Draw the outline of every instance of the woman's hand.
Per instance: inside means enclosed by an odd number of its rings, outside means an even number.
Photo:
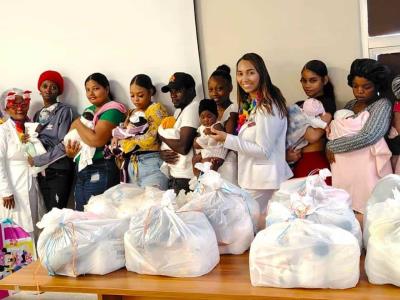
[[[335,163],[335,158],[334,154],[331,150],[327,149],[326,150],[326,155],[327,159],[331,165],[332,164]]]
[[[118,139],[115,137],[113,137],[111,141],[111,149],[117,148],[118,146]]]
[[[76,141],[74,141],[68,140],[67,144],[65,146],[65,150],[67,157],[72,158],[73,158],[77,155],[81,148],[80,143]]]
[[[160,152],[160,156],[162,160],[169,164],[175,165],[179,158],[179,154],[171,150],[163,150],[161,151]]]
[[[286,161],[288,162],[292,162],[294,163],[298,161],[302,156],[302,154],[301,149],[296,150],[291,148],[286,151]]]
[[[22,134],[20,138],[22,143],[24,143],[24,144],[28,142],[30,137],[28,134]]]
[[[15,206],[15,201],[13,195],[7,197],[3,197],[3,206],[7,209],[13,209]]]
[[[28,155],[27,160],[28,160],[28,164],[32,167],[34,166],[34,161],[32,156]]]
[[[213,127],[211,127],[211,134],[209,136],[218,142],[224,143],[226,139],[227,135],[227,133],[223,131],[218,130]]]

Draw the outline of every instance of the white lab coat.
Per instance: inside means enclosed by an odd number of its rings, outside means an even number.
[[[251,190],[270,190],[279,189],[281,183],[289,178],[293,175],[285,159],[286,149],[285,145],[286,141],[287,119],[280,117],[277,107],[273,105],[273,111],[274,115],[270,114],[260,108],[252,111],[248,120],[241,128],[237,136],[231,135],[227,135],[224,147],[238,152],[238,183],[240,187]]]
[[[33,233],[34,229],[34,222],[36,223],[38,216],[38,207],[39,205],[37,188],[36,179],[31,176],[26,155],[22,149],[22,144],[19,138],[15,127],[15,123],[9,118],[4,124],[0,125],[0,213],[0,218],[11,218],[27,232]],[[4,206],[1,198],[14,195],[15,205],[14,209],[8,210]],[[31,206],[34,209],[33,216],[36,220],[32,220]]]

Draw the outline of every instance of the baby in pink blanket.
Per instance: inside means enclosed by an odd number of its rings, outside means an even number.
[[[364,214],[366,202],[377,181],[382,177],[391,172],[391,166],[390,162],[391,154],[384,139],[384,137],[372,146],[349,152],[339,153],[335,154],[335,162],[331,164],[332,180],[332,186],[344,189],[349,193],[352,199],[352,209]],[[370,115],[369,111],[364,111],[355,116],[354,111],[343,109],[338,111],[334,114],[334,118],[330,124],[327,133],[328,140],[332,140],[344,137],[354,136],[362,130]],[[345,175],[350,168],[366,168],[366,164],[376,171],[366,172],[362,178],[353,178],[350,183]],[[375,162],[369,164],[371,161]],[[377,173],[378,177],[375,175]]]

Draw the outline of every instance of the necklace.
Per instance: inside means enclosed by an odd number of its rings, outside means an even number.
[[[243,103],[241,108],[240,111],[238,119],[238,124],[236,130],[236,131],[238,134],[240,130],[243,125],[247,122],[252,111],[256,108],[257,102],[257,100],[255,99],[250,102],[247,101]]]

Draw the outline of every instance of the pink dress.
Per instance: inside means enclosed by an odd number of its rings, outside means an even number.
[[[364,213],[367,201],[375,185],[380,178],[392,173],[391,158],[391,153],[384,138],[381,138],[376,144],[357,150],[349,152],[335,154],[335,163],[331,164],[332,180],[332,186],[346,190],[352,198],[352,209],[358,212]],[[328,139],[333,140],[341,137],[354,135],[362,129],[370,113],[366,111],[361,113],[355,118],[334,119],[329,126],[331,130]]]

